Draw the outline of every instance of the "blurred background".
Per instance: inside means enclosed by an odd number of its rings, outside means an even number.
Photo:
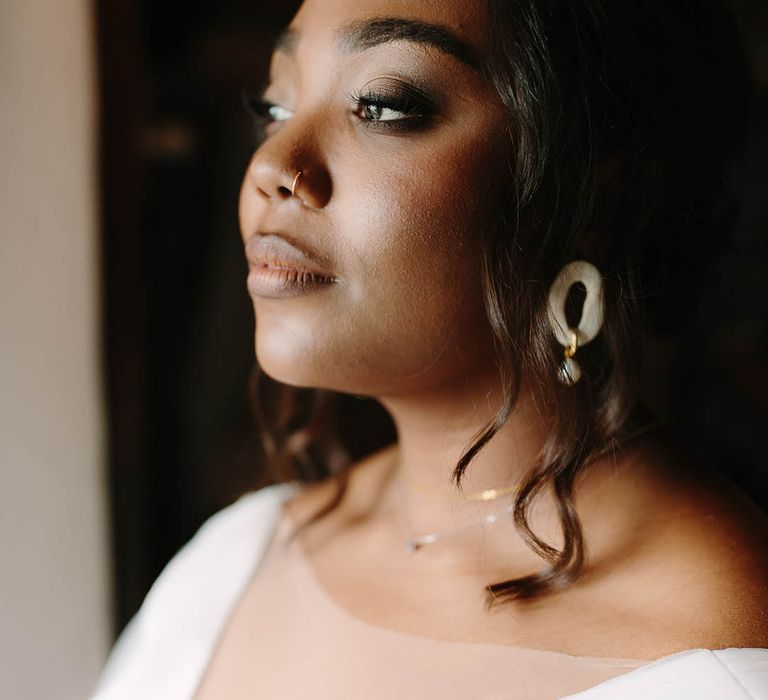
[[[258,89],[264,79],[273,34],[291,18],[297,3],[232,0],[205,3],[139,0],[0,0],[0,597],[0,697],[82,699],[91,691],[114,637],[134,613],[157,573],[207,516],[268,479],[259,465],[246,389],[253,364],[253,321],[236,215],[238,185],[252,149],[251,123],[241,106],[241,93]],[[750,142],[740,222],[734,240],[722,248],[718,288],[707,290],[700,314],[708,342],[692,337],[678,368],[660,379],[661,408],[767,507],[768,461],[764,432],[768,419],[768,235],[768,6],[764,0],[732,0],[758,78],[757,127]]]

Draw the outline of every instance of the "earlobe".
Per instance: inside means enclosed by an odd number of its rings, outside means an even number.
[[[573,261],[565,266],[558,275],[549,291],[549,317],[553,332],[558,343],[564,347],[564,358],[558,369],[558,379],[567,386],[571,386],[579,381],[582,375],[581,368],[574,358],[578,348],[591,342],[598,334],[602,327],[604,315],[603,304],[603,280],[597,268],[587,261]],[[566,317],[565,306],[569,291],[573,285],[580,282],[585,286],[586,293],[580,321],[576,328],[570,327]]]

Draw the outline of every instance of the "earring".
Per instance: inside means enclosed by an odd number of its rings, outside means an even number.
[[[549,317],[555,337],[564,348],[564,357],[558,369],[558,378],[565,386],[572,386],[580,380],[583,371],[574,357],[579,347],[584,346],[596,337],[602,327],[604,314],[603,309],[603,283],[599,272],[595,266],[585,261],[572,261],[561,270],[550,289],[549,296]],[[565,312],[565,304],[571,287],[580,281],[586,289],[586,295],[579,324],[575,329],[568,325]]]

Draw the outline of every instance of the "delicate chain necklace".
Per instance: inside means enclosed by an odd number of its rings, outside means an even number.
[[[410,552],[416,552],[422,547],[436,542],[449,536],[470,528],[485,524],[492,524],[496,522],[504,515],[514,509],[514,502],[502,509],[486,516],[477,521],[439,532],[435,532],[413,537],[407,535],[403,547]],[[463,497],[467,500],[478,501],[490,501],[505,495],[515,493],[519,490],[518,486],[497,489],[488,489]],[[413,532],[413,525],[402,504],[405,495],[402,481],[399,477],[395,477],[400,494],[400,498],[396,499],[402,516],[407,521],[409,529]]]
[[[519,490],[519,485],[509,487],[505,487],[497,489],[487,489],[467,495],[462,493],[461,496],[464,500],[473,501],[486,501],[493,500],[503,495],[515,493]],[[436,487],[418,483],[406,478],[402,474],[395,477],[399,482],[407,482],[410,488],[425,492],[432,492]]]
[[[519,490],[519,486],[514,486],[510,487],[506,487],[499,489],[488,489],[462,497],[466,500],[475,501],[487,501],[494,500],[502,496],[515,493]]]

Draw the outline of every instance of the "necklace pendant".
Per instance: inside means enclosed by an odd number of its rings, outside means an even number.
[[[413,552],[418,551],[422,546],[434,543],[441,537],[437,534],[428,534],[418,537],[409,539],[405,541],[405,547],[408,551]]]

